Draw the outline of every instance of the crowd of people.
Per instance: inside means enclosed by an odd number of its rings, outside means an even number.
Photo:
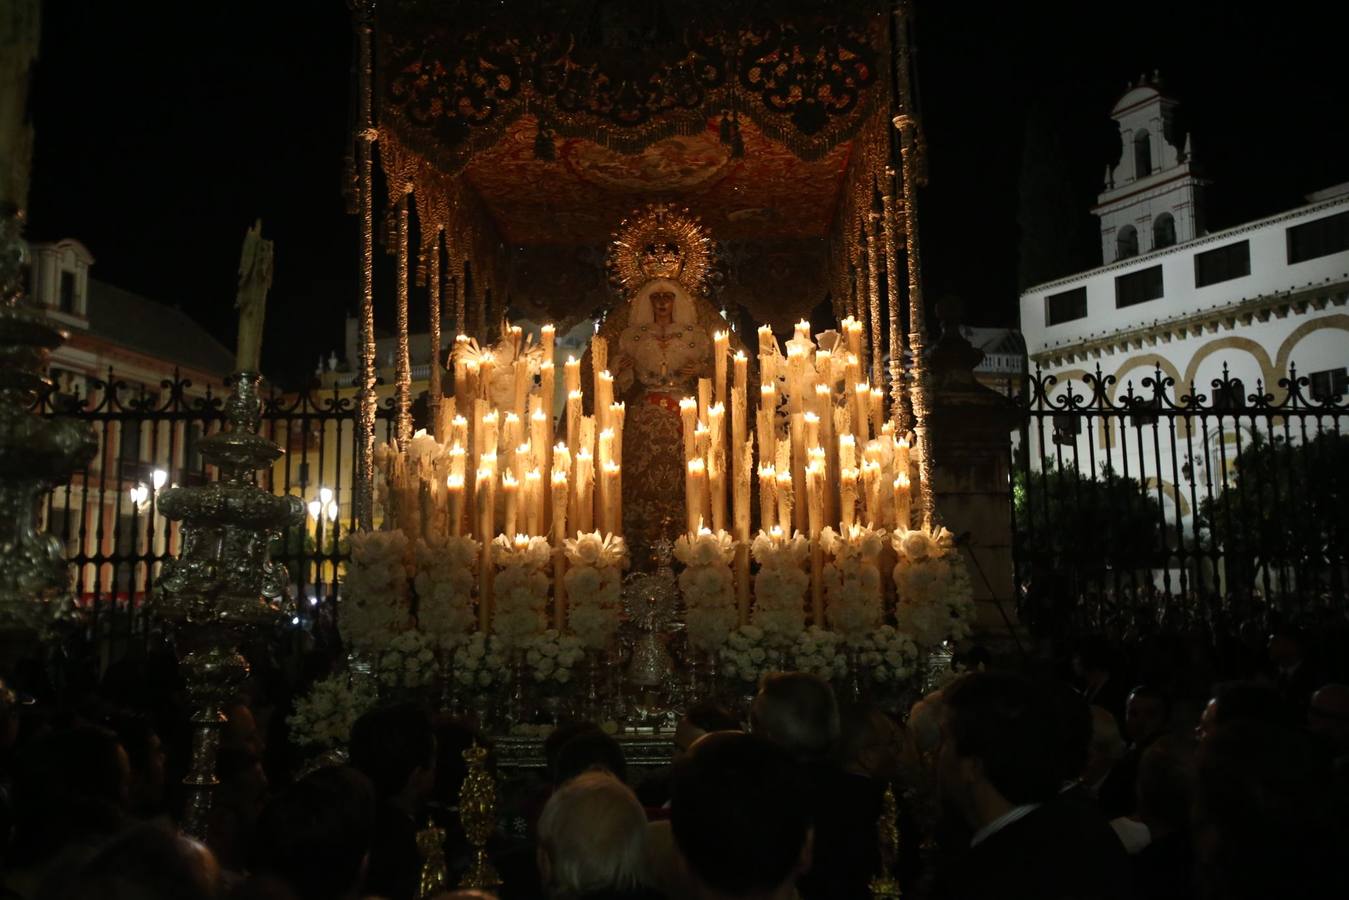
[[[841,703],[828,683],[804,672],[769,674],[742,715],[708,702],[686,710],[675,733],[670,766],[648,772],[627,765],[621,743],[592,722],[563,723],[545,741],[546,770],[536,780],[502,779],[498,828],[486,849],[503,882],[490,893],[445,890],[438,897],[649,899],[654,898],[865,898],[875,877],[889,873],[910,898],[1222,900],[1348,896],[1349,685],[1319,682],[1293,634],[1270,641],[1270,665],[1263,678],[1219,683],[1205,698],[1181,696],[1169,686],[1125,676],[1102,641],[1084,642],[1061,679],[996,666],[987,655],[967,658],[969,670],[900,713],[856,700]],[[474,858],[457,813],[467,747],[491,741],[466,723],[410,704],[380,706],[353,726],[345,763],[297,768],[281,747],[284,702],[258,688],[226,707],[211,812],[204,841],[187,837],[174,822],[189,747],[171,686],[132,679],[115,669],[76,702],[27,695],[14,681],[0,687],[0,898],[320,900],[422,897],[427,833],[439,841],[452,885]],[[878,838],[887,823],[900,835],[896,853]]]

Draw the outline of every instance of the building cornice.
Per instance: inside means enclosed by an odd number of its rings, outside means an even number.
[[[1230,331],[1240,326],[1315,310],[1322,310],[1329,306],[1344,306],[1349,299],[1349,280],[1295,290],[1264,295],[1219,307],[1187,314],[1099,337],[1093,337],[1045,349],[1029,354],[1030,361],[1037,366],[1056,368],[1106,355],[1120,354],[1222,330]]]
[[[1341,195],[1334,198],[1198,237],[1188,241],[1108,264],[1051,281],[1031,286],[1020,293],[1021,298],[1084,281],[1098,275],[1132,267],[1144,262],[1159,260],[1169,255],[1189,252],[1203,246],[1225,242],[1235,237],[1297,218],[1314,216],[1319,213],[1341,207],[1349,209],[1349,195]]]

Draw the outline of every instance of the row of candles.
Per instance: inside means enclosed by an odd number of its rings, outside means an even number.
[[[742,547],[736,560],[736,583],[741,623],[749,618],[749,566],[745,547],[751,538],[751,476],[757,476],[760,531],[783,540],[797,531],[812,539],[812,611],[815,622],[822,622],[822,557],[818,542],[826,526],[848,533],[857,525],[872,528],[909,528],[911,509],[910,451],[907,437],[894,435],[893,424],[885,420],[883,388],[870,385],[862,375],[863,326],[851,317],[843,321],[841,338],[828,348],[815,344],[807,321],[798,322],[783,355],[769,326],[758,329],[759,400],[753,437],[748,432],[748,359],[742,350],[730,357],[732,374],[727,384],[728,334],[715,333],[713,378],[699,380],[698,397],[681,400],[688,532],[728,530]],[[731,408],[728,444],[726,402]],[[785,417],[786,429],[779,427],[779,412]],[[754,466],[756,437],[759,465]]]
[[[841,338],[829,348],[816,345],[807,322],[798,322],[783,354],[768,326],[758,329],[759,398],[750,433],[749,361],[743,350],[731,355],[728,332],[713,334],[713,377],[699,380],[697,396],[681,400],[688,532],[727,530],[741,546],[734,569],[741,620],[748,621],[752,486],[757,479],[760,530],[783,539],[797,531],[813,539],[812,612],[821,621],[819,539],[825,527],[908,527],[911,507],[909,443],[884,418],[884,390],[868,383],[862,374],[863,328],[851,317],[843,321]],[[481,350],[467,336],[458,336],[453,357],[455,397],[442,400],[433,436],[420,431],[407,448],[386,448],[379,461],[390,489],[392,511],[399,528],[425,536],[470,534],[483,542],[481,627],[491,624],[492,539],[503,533],[522,546],[535,536],[550,536],[554,550],[556,627],[565,626],[562,540],[577,531],[621,535],[624,403],[615,401],[606,340],[593,338],[593,416],[584,416],[580,361],[569,357],[563,368],[565,407],[560,417],[555,411],[555,329],[548,324],[533,348],[518,327],[509,327],[498,350]],[[505,392],[492,385],[510,382],[509,402],[497,402]]]

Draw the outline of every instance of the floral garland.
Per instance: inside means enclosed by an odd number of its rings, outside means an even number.
[[[494,637],[476,631],[453,651],[453,680],[464,689],[485,689],[504,681],[507,668],[507,660],[502,651],[501,642]]]
[[[375,706],[377,699],[374,692],[368,685],[352,682],[345,673],[338,673],[315,683],[307,694],[297,699],[294,712],[286,719],[290,729],[290,738],[296,745],[321,750],[345,745],[349,739],[352,726],[361,715]]]
[[[536,536],[517,541],[506,535],[500,535],[493,542],[493,554],[499,568],[493,584],[493,604],[492,629],[506,650],[523,649],[530,639],[543,632],[546,626],[546,609],[550,585],[549,579],[543,570],[550,557],[551,549],[546,538]]]
[[[409,630],[393,638],[380,655],[376,669],[377,678],[382,687],[393,689],[416,689],[435,683],[437,672],[432,640],[418,631]]]
[[[409,543],[401,531],[384,531],[356,532],[350,536],[351,558],[347,571],[339,614],[339,630],[345,642],[360,653],[375,652],[408,626],[408,569]]]
[[[674,554],[685,567],[678,577],[686,608],[686,628],[690,644],[702,652],[716,652],[726,640],[737,619],[733,578],[730,566],[736,551],[736,543],[727,532],[704,529],[696,535],[682,535],[675,543]]]
[[[731,629],[725,639],[720,650],[724,676],[731,679],[737,679],[747,685],[757,685],[763,674],[771,670],[773,666],[766,643],[766,635],[763,629],[752,624]]]
[[[581,641],[576,637],[562,634],[554,629],[549,629],[530,640],[525,646],[525,662],[534,681],[544,685],[565,685],[571,681],[574,667],[584,656],[585,651]]]
[[[419,630],[431,640],[435,648],[443,652],[450,652],[467,637],[475,625],[474,574],[481,544],[469,536],[446,537],[440,536],[429,541],[418,540],[414,548],[416,567],[414,583],[418,599],[417,622]]]
[[[911,636],[889,625],[883,625],[848,642],[854,654],[859,673],[879,685],[897,685],[909,680],[915,673],[915,667],[918,656],[918,648]]]
[[[799,634],[789,652],[788,659],[794,671],[806,672],[831,681],[840,680],[846,677],[848,672],[847,655],[842,651],[843,641],[840,635],[817,626],[812,626]]]
[[[570,601],[567,608],[567,622],[572,632],[587,650],[602,650],[611,643],[619,628],[621,607],[621,576],[628,563],[628,550],[622,537],[597,532],[586,534],[578,532],[576,538],[564,541],[564,549],[570,566],[564,577],[564,584]]]
[[[957,555],[953,536],[944,526],[929,530],[921,529],[899,531],[892,535],[892,543],[899,558],[893,572],[898,594],[896,618],[900,630],[911,635],[919,646],[935,647],[948,640],[958,640],[969,635],[974,614],[972,585],[964,565]]]
[[[885,533],[881,530],[854,525],[844,534],[825,527],[821,536],[821,548],[832,557],[823,572],[827,621],[830,627],[850,642],[856,641],[879,625],[883,617],[882,585],[878,560],[885,546]]]
[[[760,567],[755,577],[755,597],[751,621],[763,630],[770,644],[784,646],[792,642],[805,628],[805,595],[811,580],[802,565],[811,553],[810,541],[798,532],[789,537],[776,536],[760,531],[751,544],[751,554]]]

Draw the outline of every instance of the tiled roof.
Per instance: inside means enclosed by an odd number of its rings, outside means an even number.
[[[144,354],[176,364],[223,376],[234,370],[234,354],[203,327],[181,310],[163,305],[126,290],[90,278],[88,282],[87,309],[90,334]]]

